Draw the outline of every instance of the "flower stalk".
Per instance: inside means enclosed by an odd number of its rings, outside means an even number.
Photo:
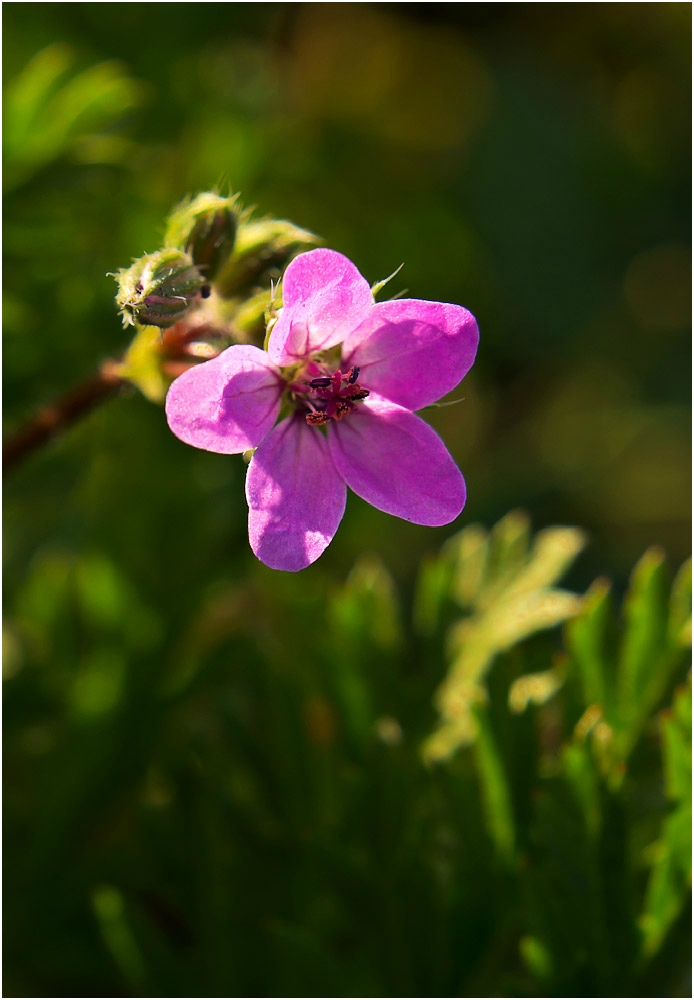
[[[41,407],[19,428],[3,442],[3,473],[13,470],[34,452],[86,416],[100,404],[115,396],[125,383],[116,370],[112,361],[105,361],[96,373],[74,387],[51,404]]]

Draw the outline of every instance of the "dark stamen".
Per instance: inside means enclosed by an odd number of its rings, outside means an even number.
[[[338,422],[354,410],[354,405],[349,400],[341,399],[335,402],[335,418]]]
[[[306,414],[306,421],[309,426],[318,426],[330,422],[330,417],[323,411],[315,411],[310,413]]]
[[[340,421],[356,410],[358,402],[367,398],[370,394],[369,390],[362,387],[357,381],[361,370],[359,366],[352,366],[345,372],[337,369],[331,375],[323,374],[310,378],[304,383],[298,382],[290,384],[290,388],[300,403],[302,395],[304,404],[310,412],[304,414],[308,426],[321,426],[333,421]],[[303,377],[307,379],[308,373],[322,370],[317,364],[312,363]]]

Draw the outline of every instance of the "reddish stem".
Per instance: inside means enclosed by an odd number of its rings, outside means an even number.
[[[42,407],[23,425],[3,442],[3,471],[7,472],[19,464],[25,458],[52,438],[83,417],[98,405],[115,395],[124,382],[115,372],[113,362],[106,361],[97,373],[76,386],[52,404]]]
[[[10,471],[26,457],[69,426],[88,414],[93,408],[115,395],[121,386],[128,382],[118,374],[119,362],[105,361],[97,373],[76,386],[52,404],[42,407],[22,426],[3,442],[3,472]],[[182,321],[163,332],[161,341],[162,371],[173,379],[198,362],[187,357],[190,342],[198,338],[211,338],[219,335],[219,331],[207,323],[201,323],[196,326]]]

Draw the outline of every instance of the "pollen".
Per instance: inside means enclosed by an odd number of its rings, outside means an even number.
[[[360,368],[354,365],[346,373],[339,370],[315,376],[306,383],[295,383],[291,387],[296,398],[311,410],[304,416],[309,426],[320,426],[333,421],[341,421],[357,409],[357,403],[367,398],[370,391],[358,383]]]

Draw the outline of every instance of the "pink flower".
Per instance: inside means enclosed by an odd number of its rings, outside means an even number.
[[[473,364],[479,337],[475,318],[461,306],[409,299],[375,303],[369,284],[347,258],[329,249],[317,249],[295,257],[283,277],[283,305],[269,339],[267,352],[248,345],[231,346],[215,359],[188,370],[172,384],[165,404],[170,429],[184,442],[209,451],[234,455],[255,448],[246,478],[250,544],[257,557],[272,568],[297,572],[314,562],[332,540],[345,510],[347,486],[377,509],[415,523],[436,526],[452,522],[462,511],[467,494],[463,477],[438,435],[413,412],[437,401],[457,385]],[[288,414],[276,423],[283,404]]]

